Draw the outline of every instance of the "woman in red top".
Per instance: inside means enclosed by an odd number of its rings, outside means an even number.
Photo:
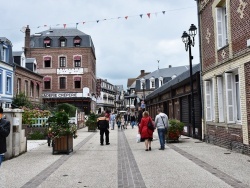
[[[141,120],[139,128],[139,132],[141,135],[141,141],[145,141],[146,150],[144,151],[151,151],[151,142],[153,138],[153,133],[154,131],[149,129],[148,126],[147,127],[149,121],[151,121],[153,123],[148,111],[144,111],[143,114],[143,116]]]

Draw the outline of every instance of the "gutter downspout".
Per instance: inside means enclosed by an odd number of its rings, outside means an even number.
[[[199,53],[200,65],[200,84],[201,92],[200,90],[201,94],[201,115],[202,131],[202,141],[205,141],[204,135],[206,134],[206,129],[204,121],[204,105],[203,88],[202,71],[202,55],[201,40],[201,36],[200,19],[199,4],[199,0],[195,0],[197,3],[197,8],[198,24],[199,41],[199,49],[200,55]]]

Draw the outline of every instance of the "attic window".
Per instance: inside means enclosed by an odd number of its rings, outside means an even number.
[[[60,47],[65,47],[66,45],[66,39],[64,37],[60,37],[59,42]]]
[[[79,38],[75,38],[74,41],[74,45],[75,47],[79,47],[81,42],[81,39]]]
[[[49,39],[45,39],[44,42],[44,46],[45,48],[49,48],[51,45],[51,40]]]

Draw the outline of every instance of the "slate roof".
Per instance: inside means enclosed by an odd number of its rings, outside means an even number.
[[[128,78],[127,85],[128,88],[135,88],[136,83],[136,79],[138,79],[144,77],[149,74],[151,73],[149,72],[147,72],[145,73],[143,75],[141,74],[136,78]]]
[[[146,100],[153,98],[159,94],[167,91],[173,86],[174,86],[183,81],[190,78],[190,71],[188,70],[184,72],[172,80],[171,80],[155,90],[153,92],[146,96]],[[199,72],[201,67],[200,68],[200,64],[195,64],[197,65],[193,65],[193,70],[192,68],[193,75],[198,72]]]
[[[30,47],[33,48],[39,48],[44,47],[44,40],[47,36],[48,37],[52,40],[51,43],[51,48],[56,47],[58,47],[58,41],[60,37],[65,37],[67,41],[66,47],[74,47],[74,38],[78,36],[79,37],[81,38],[81,42],[80,47],[91,47],[95,53],[94,43],[93,45],[93,43],[90,35],[88,35],[79,30],[75,28],[58,28],[54,29],[52,28],[41,32],[36,33],[32,35],[31,36]]]
[[[21,56],[23,52],[24,51],[13,51],[13,56]]]
[[[156,78],[163,77],[163,78],[166,77],[172,77],[174,75],[178,76],[179,75],[184,72],[184,71],[189,70],[189,66],[177,66],[179,67],[174,67],[168,68],[158,69],[143,77],[145,79],[150,79],[152,77]]]
[[[36,59],[34,58],[26,58],[26,63],[34,63]]]
[[[0,42],[3,41],[1,42],[6,42],[12,45],[11,41],[5,37],[0,37]]]

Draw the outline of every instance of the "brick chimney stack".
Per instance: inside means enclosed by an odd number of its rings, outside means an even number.
[[[30,32],[29,25],[27,25],[27,27],[25,31],[25,43],[24,52],[26,57],[29,58],[30,58]]]
[[[141,75],[145,75],[145,70],[141,70]]]

